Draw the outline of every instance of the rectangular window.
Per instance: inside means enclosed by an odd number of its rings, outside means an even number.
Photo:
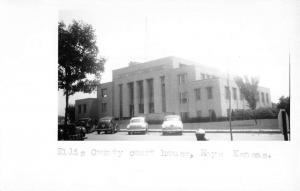
[[[206,87],[207,93],[207,99],[213,99],[213,96],[212,87]]]
[[[244,98],[244,96],[242,92],[241,91],[240,89],[240,100],[243,100]]]
[[[202,117],[202,112],[203,111],[199,110],[197,112],[197,117]]]
[[[166,112],[166,100],[165,85],[165,76],[162,76],[160,77],[161,81],[161,91],[162,95],[161,93],[162,97],[162,112]]]
[[[120,116],[118,117],[122,118],[123,116],[122,117],[123,109],[122,105],[123,107],[122,96],[123,98],[122,93],[123,93],[122,89],[123,85],[121,84],[119,84],[119,102],[120,106],[119,104],[120,108],[119,106],[119,112]]]
[[[195,89],[195,96],[196,100],[200,100],[201,98],[201,90],[202,89],[199,88]]]
[[[237,89],[236,88],[232,88],[233,92],[233,99],[236,100],[237,100]]]
[[[178,77],[178,83],[181,84],[185,84],[187,80],[187,74],[179,74]]]
[[[106,113],[107,111],[107,103],[102,103],[101,106],[101,111],[102,113]]]
[[[86,113],[86,104],[84,104],[83,107],[83,113]]]
[[[179,94],[180,98],[180,103],[183,104],[187,103],[188,101],[188,92],[182,92]]]
[[[154,94],[153,83],[153,79],[147,79],[148,91],[149,103],[148,101],[149,107],[149,113],[154,113]]]
[[[78,105],[78,114],[82,113],[81,112],[81,105]]]
[[[257,92],[257,102],[260,102],[260,94],[261,93]]]
[[[266,95],[266,103],[269,104],[269,96],[267,92]]]
[[[262,91],[261,93],[261,98],[263,103],[265,103],[264,93]]]
[[[106,98],[108,96],[106,87],[105,89],[101,89],[101,96],[102,98]]]
[[[189,113],[187,112],[180,112],[180,113],[182,120],[188,119],[189,115]]]
[[[216,115],[214,110],[210,109],[209,110],[209,117],[210,121],[215,121],[216,119]]]
[[[230,90],[228,86],[225,86],[225,93],[226,99],[228,99],[229,101],[230,97]]]

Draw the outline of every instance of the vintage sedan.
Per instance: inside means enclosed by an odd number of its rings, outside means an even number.
[[[145,135],[148,131],[148,124],[145,119],[145,117],[135,117],[131,118],[130,122],[127,126],[127,130],[129,135],[130,135],[137,132],[143,132]]]
[[[181,135],[182,135],[183,129],[183,124],[181,120],[180,116],[176,115],[168,115],[164,117],[164,120],[162,126],[162,134],[164,135],[168,133],[177,133]]]
[[[86,131],[84,127],[80,127],[75,125],[76,124],[66,124],[68,125],[63,124],[59,124],[58,127],[58,140],[83,140],[87,137],[85,137],[85,133]]]
[[[108,132],[112,134],[112,133],[116,133],[119,129],[119,126],[113,117],[111,117],[107,116],[107,117],[100,118],[98,124],[96,128],[97,133],[100,134],[101,131],[105,132],[106,135]]]
[[[86,130],[85,134],[86,133],[89,133],[93,131],[94,130],[94,126],[93,122],[91,118],[83,118],[79,119],[76,123],[76,126],[80,127],[84,127]]]

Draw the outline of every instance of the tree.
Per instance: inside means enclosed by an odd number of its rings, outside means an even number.
[[[75,105],[69,105],[68,108],[68,117],[71,122],[74,122],[75,120]]]
[[[254,119],[257,126],[257,122],[255,112],[256,106],[258,99],[258,85],[259,81],[258,78],[251,77],[250,81],[249,78],[246,76],[244,76],[244,81],[242,77],[236,77],[235,80],[236,83],[240,90],[240,91],[247,102],[248,102],[249,108],[253,110],[254,112]]]
[[[94,33],[95,31],[92,26],[81,21],[77,21],[73,20],[72,24],[67,27],[62,21],[58,23],[58,89],[62,89],[66,98],[65,121],[65,125],[67,122],[68,104],[69,96],[73,95],[74,93],[79,92],[90,93],[95,90],[100,81],[101,74],[104,70],[105,59],[98,57],[98,48],[96,45],[96,37]]]
[[[278,109],[285,109],[289,117],[290,117],[290,97],[286,97],[282,96],[279,98],[279,102],[277,106]]]

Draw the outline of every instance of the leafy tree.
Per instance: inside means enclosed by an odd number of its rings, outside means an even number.
[[[73,20],[72,24],[67,27],[62,21],[58,23],[58,89],[62,89],[66,98],[65,121],[65,125],[67,121],[68,105],[69,96],[73,95],[74,93],[79,92],[90,93],[95,90],[100,81],[101,74],[104,70],[105,59],[98,57],[98,48],[96,45],[96,37],[94,33],[95,31],[92,26],[81,21],[77,21]]]
[[[277,106],[278,109],[285,109],[289,117],[290,117],[290,97],[286,97],[282,96],[279,98],[279,102]]]
[[[257,123],[255,112],[256,107],[258,99],[258,85],[259,81],[258,78],[253,78],[253,77],[249,80],[250,79],[246,76],[244,76],[244,80],[242,77],[237,77],[236,76],[235,81],[241,92],[246,101],[248,102],[249,108],[253,110],[254,112],[254,118],[256,125]]]

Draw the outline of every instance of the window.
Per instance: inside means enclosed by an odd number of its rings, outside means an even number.
[[[257,93],[257,102],[261,101],[260,100],[260,95],[258,91]]]
[[[154,92],[153,87],[153,79],[147,79],[148,91],[149,103],[148,101],[149,107],[149,113],[154,113],[154,94],[153,90]]]
[[[122,93],[123,93],[122,90],[123,85],[121,84],[119,84],[119,99],[120,103],[119,101],[120,106],[119,104],[120,108],[119,106],[119,112],[120,116],[118,117],[122,118],[123,116],[122,117],[123,112],[123,108],[122,105],[123,107],[122,96],[123,98]]]
[[[203,111],[199,110],[197,112],[197,117],[202,117],[202,112]]]
[[[182,120],[184,120],[188,119],[189,115],[189,113],[187,112],[180,112],[180,113]]]
[[[179,74],[178,77],[178,83],[181,84],[185,84],[187,79],[187,74]]]
[[[230,97],[230,90],[228,86],[225,86],[225,95],[226,99],[228,99],[229,101]]]
[[[81,112],[81,105],[78,105],[78,114],[82,113]]]
[[[102,113],[106,113],[107,111],[107,103],[102,103],[101,106],[101,111]]]
[[[101,94],[102,98],[106,98],[108,96],[106,87],[105,89],[101,89]]]
[[[209,99],[213,99],[213,96],[212,87],[206,87],[207,91],[207,98]]]
[[[216,119],[216,115],[214,110],[210,109],[209,109],[208,113],[209,111],[209,117],[210,121],[215,121]]]
[[[162,112],[166,112],[166,100],[165,85],[165,76],[161,76],[160,78],[161,80],[161,88],[162,102]]]
[[[241,91],[240,89],[240,100],[243,100],[244,98],[244,96],[242,92]]]
[[[269,104],[269,96],[267,92],[266,95],[266,103]]]
[[[261,98],[263,103],[265,103],[264,93],[262,91],[261,93]]]
[[[180,98],[180,103],[183,104],[188,102],[188,92],[182,92],[179,94]]]
[[[201,98],[201,91],[200,90],[202,89],[198,88],[196,89],[195,90],[195,96],[196,100],[200,100]]]
[[[232,88],[233,92],[233,99],[236,100],[237,100],[237,89],[236,88]]]
[[[84,104],[83,107],[83,113],[86,113],[86,104]]]

